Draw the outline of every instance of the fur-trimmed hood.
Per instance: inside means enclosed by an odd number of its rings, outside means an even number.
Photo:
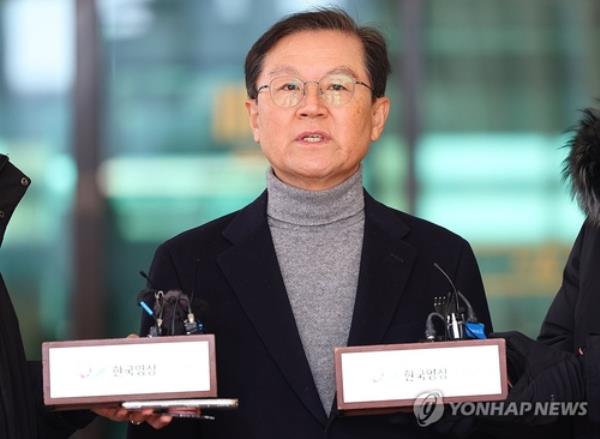
[[[564,162],[563,177],[570,182],[572,194],[589,219],[596,224],[600,225],[600,109],[587,108],[583,112],[583,117],[575,128],[573,136],[567,145],[571,149]]]

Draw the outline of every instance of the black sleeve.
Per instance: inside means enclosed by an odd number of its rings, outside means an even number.
[[[586,225],[584,224],[579,233],[571,251],[563,272],[563,280],[561,286],[550,307],[542,325],[538,340],[545,344],[554,346],[562,350],[570,352],[574,352],[574,346],[575,308],[579,294],[580,262],[580,256],[583,243],[585,236]]]
[[[600,424],[600,335],[588,335],[586,342],[586,351],[583,357],[584,361],[584,368],[585,386],[586,398],[588,405],[588,417],[592,422]]]
[[[39,437],[46,439],[65,439],[71,436],[74,432],[87,426],[97,416],[89,410],[63,411],[53,411],[45,407],[43,403],[43,387],[41,362],[37,361],[29,361],[27,365],[33,388],[32,392],[35,396],[37,411],[37,422],[39,433]]]
[[[62,439],[67,438],[77,430],[84,427],[96,417],[91,411],[59,412],[54,412],[45,407],[43,401],[43,390],[42,369],[40,361],[26,361],[23,351],[17,321],[9,299],[4,290],[0,276],[0,299],[2,303],[0,323],[0,381],[2,385],[0,389],[0,437],[11,437],[27,439],[31,439],[39,437],[47,439]]]
[[[36,427],[35,399],[30,390],[31,383],[27,371],[24,351],[17,317],[6,289],[1,274],[0,276],[0,437],[16,437],[29,439],[37,436]]]

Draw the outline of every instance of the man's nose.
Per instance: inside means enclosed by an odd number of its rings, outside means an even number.
[[[305,83],[304,93],[298,109],[300,115],[306,117],[311,117],[320,116],[324,114],[326,110],[322,97],[319,83],[315,81],[309,81]]]

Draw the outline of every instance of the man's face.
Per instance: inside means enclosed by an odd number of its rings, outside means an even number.
[[[287,108],[276,105],[270,95],[269,88],[263,89],[255,100],[248,100],[246,104],[255,141],[259,144],[279,179],[293,186],[314,191],[327,189],[339,184],[356,172],[361,161],[368,151],[370,143],[378,139],[383,130],[389,109],[389,100],[384,97],[373,102],[370,89],[356,83],[352,99],[343,106],[329,105],[321,98],[316,83],[307,83],[305,95],[295,107]],[[266,54],[256,88],[270,84],[274,78],[295,77],[303,81],[319,81],[330,73],[348,75],[371,86],[365,64],[362,44],[356,36],[336,31],[302,31],[283,38]]]

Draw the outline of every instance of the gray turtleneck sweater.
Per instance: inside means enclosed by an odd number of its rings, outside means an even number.
[[[361,174],[360,170],[341,184],[328,190],[316,192],[299,189],[283,183],[269,170],[267,177],[268,200],[267,214],[276,254],[301,340],[325,411],[329,414],[335,392],[334,348],[347,345],[357,287],[364,228],[364,200]]]

